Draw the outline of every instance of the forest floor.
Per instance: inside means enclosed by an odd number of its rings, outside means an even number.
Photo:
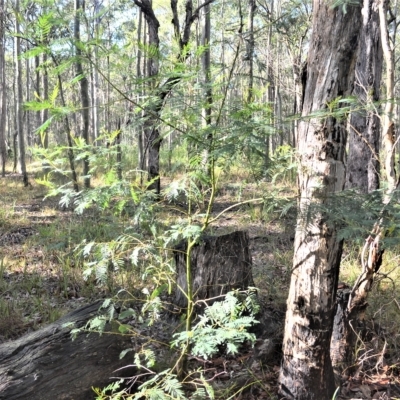
[[[119,228],[118,223],[111,216],[86,213],[77,216],[73,211],[63,209],[55,198],[44,199],[46,189],[34,182],[29,188],[23,188],[18,174],[9,174],[0,180],[0,343],[14,339],[54,321],[70,311],[96,300],[110,295],[109,288],[99,286],[92,280],[84,281],[82,271],[82,264],[74,250],[82,240],[98,236],[105,238],[115,236]],[[357,363],[351,378],[342,379],[340,399],[400,399],[400,301],[397,277],[400,273],[392,266],[398,264],[399,256],[392,252],[382,279],[371,296],[367,314],[368,342],[360,339],[355,350],[357,357]],[[266,209],[256,205],[244,205],[228,210],[212,227],[212,233],[219,234],[240,230],[249,231],[255,284],[259,289],[263,307],[273,311],[283,324],[292,261],[295,220],[293,210],[282,216],[279,207]],[[276,357],[265,364],[252,367],[253,384],[248,379],[240,384],[249,388],[231,399],[276,399],[280,355],[278,351]],[[238,183],[225,185],[219,192],[214,209],[216,214],[239,201],[258,197],[263,188],[258,185]],[[243,359],[250,358],[252,350],[242,351],[236,358],[210,360],[208,367],[213,367],[217,373],[223,368],[233,370],[241,368]],[[354,251],[348,248],[344,257],[342,280],[350,284],[355,280]],[[262,344],[265,336],[258,340]]]

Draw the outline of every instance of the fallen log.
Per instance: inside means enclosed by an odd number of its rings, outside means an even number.
[[[119,360],[119,353],[131,345],[130,338],[119,335],[93,333],[89,335],[81,334],[72,342],[70,335],[71,328],[64,327],[68,323],[74,323],[76,327],[84,326],[87,321],[95,315],[102,302],[96,302],[74,311],[54,323],[20,338],[0,345],[0,399],[15,400],[55,400],[86,400],[96,398],[91,387],[104,387],[110,383],[110,377],[115,370],[127,364],[126,359]]]

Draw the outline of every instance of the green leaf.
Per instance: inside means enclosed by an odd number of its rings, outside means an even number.
[[[132,331],[132,327],[130,325],[126,324],[121,324],[118,329],[120,333],[124,334],[128,333]]]
[[[124,350],[120,353],[119,358],[120,359],[124,358],[127,353],[133,351],[133,349],[131,348],[129,348]]]
[[[118,319],[121,320],[137,315],[136,311],[131,308],[128,309],[123,311],[119,314],[119,315]]]

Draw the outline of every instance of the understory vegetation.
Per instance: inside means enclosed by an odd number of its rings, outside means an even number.
[[[97,400],[223,400],[236,399],[339,400],[400,398],[400,197],[398,120],[399,98],[398,4],[394,1],[226,0],[35,1],[0,1],[0,354],[0,389],[21,391],[18,373],[35,378],[28,390],[40,389],[52,399],[49,389],[71,391],[84,400],[86,388]],[[53,360],[33,358],[41,352],[22,346],[32,359],[27,364],[13,346],[44,331],[67,346],[57,352],[57,359],[70,354],[73,339],[81,351],[69,368],[70,382],[57,370],[57,384],[46,375],[15,367],[16,362],[53,373]],[[102,347],[119,353],[118,366],[96,376],[100,364],[115,365]],[[82,357],[87,361],[85,380],[80,373]],[[89,343],[98,360],[86,358]]]
[[[11,340],[56,320],[69,311],[100,298],[104,299],[100,315],[80,329],[71,328],[72,335],[109,329],[114,333],[145,338],[139,347],[126,349],[121,356],[137,370],[130,379],[118,380],[106,387],[94,389],[98,399],[125,399],[275,398],[280,359],[279,348],[272,359],[257,358],[260,344],[269,339],[262,334],[267,322],[262,321],[265,310],[273,310],[280,320],[281,329],[276,332],[278,342],[283,328],[284,314],[293,256],[294,229],[296,217],[296,194],[292,178],[282,166],[282,155],[277,154],[276,165],[269,179],[258,179],[244,163],[233,163],[227,171],[219,171],[212,198],[211,192],[196,185],[196,179],[190,181],[177,166],[173,176],[163,184],[161,196],[156,199],[140,181],[140,173],[129,176],[130,180],[118,181],[112,173],[92,176],[93,189],[72,196],[61,179],[44,179],[41,171],[36,172],[37,179],[28,190],[24,190],[15,174],[7,174],[2,180],[0,228],[1,263],[0,286],[0,329],[2,342]],[[176,287],[176,269],[172,250],[182,239],[197,244],[203,233],[219,235],[240,230],[249,231],[255,289],[229,292],[198,314],[194,311],[199,302],[193,304],[192,315],[174,308],[174,292],[181,289]],[[357,382],[397,382],[400,361],[398,356],[400,315],[399,260],[398,247],[394,241],[389,246],[367,309],[365,332],[354,349],[357,361],[354,367]],[[371,224],[360,216],[351,216],[351,205],[347,198],[341,198],[333,214],[343,222],[342,236],[347,239],[343,258],[340,285],[352,286],[359,275],[360,242]],[[155,334],[160,321],[170,320],[171,329],[161,343]],[[377,210],[372,198],[363,198],[372,222]],[[172,159],[172,165],[184,165],[185,161]],[[255,356],[251,368],[243,361]],[[152,335],[146,338],[146,327],[153,327]]]

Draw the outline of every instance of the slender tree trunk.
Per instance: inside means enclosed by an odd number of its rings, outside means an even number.
[[[254,97],[254,49],[255,45],[254,34],[254,18],[256,7],[256,0],[249,0],[248,7],[248,33],[246,54],[248,59],[248,81],[247,102],[250,103],[253,101]]]
[[[211,27],[210,6],[208,3],[201,11],[201,17],[200,17],[202,25],[201,40],[201,46],[203,46],[204,50],[201,57],[204,93],[204,106],[202,111],[203,123],[203,127],[205,128],[206,136],[206,147],[204,151],[202,163],[207,176],[211,177],[211,168],[210,155],[212,152],[213,135],[210,129],[212,121],[212,107],[213,101],[211,75],[211,51],[210,47],[211,33]]]
[[[82,56],[80,36],[80,18],[81,14],[85,9],[85,0],[75,0],[75,17],[74,28],[75,46],[77,59],[76,64],[76,69],[77,75],[81,76],[80,82],[81,102],[82,106],[83,130],[82,136],[87,146],[89,143],[89,126],[90,122],[89,111],[89,89],[88,80],[83,70],[82,61]],[[85,157],[83,161],[83,166],[84,184],[85,188],[90,188],[90,180],[89,171],[90,167],[89,162],[89,158]]]
[[[122,154],[121,143],[122,137],[121,122],[122,121],[118,120],[118,125],[117,130],[118,128],[118,133],[115,139],[116,151],[117,175],[118,179],[122,182]]]
[[[0,113],[1,111],[0,120],[0,147],[1,169],[1,173],[4,178],[5,174],[5,169],[7,156],[6,141],[5,135],[6,131],[6,103],[7,99],[6,88],[5,61],[5,7],[4,0],[0,0],[0,92]]]
[[[44,69],[42,77],[43,93],[43,97],[44,99],[48,99],[49,95],[49,90],[48,73],[46,65],[48,59],[46,54],[43,54],[43,59]],[[49,141],[48,132],[47,130],[43,132],[41,139],[42,146],[46,149],[47,149],[49,145]],[[49,117],[49,111],[47,108],[43,110],[42,119],[43,123],[47,121]]]
[[[137,41],[138,45],[137,47],[136,68],[136,74],[138,82],[138,103],[143,93],[142,88],[143,88],[142,79],[142,52],[141,48],[142,44],[142,32],[146,30],[143,27],[143,13],[141,9],[139,9],[138,16]],[[139,170],[143,171],[145,163],[145,152],[143,140],[143,132],[141,124],[138,129],[138,160]],[[140,172],[140,173],[142,177],[142,172]]]
[[[26,102],[30,101],[31,85],[31,75],[30,60],[26,58],[25,62],[26,86]],[[26,110],[25,110],[24,114],[26,123],[27,141],[28,147],[31,147],[33,143],[33,134],[31,126],[31,115],[30,111]]]
[[[144,129],[145,147],[147,151],[147,163],[148,178],[151,182],[147,189],[154,190],[157,195],[161,191],[159,170],[161,138],[158,126],[158,114],[157,110],[162,104],[156,104],[155,107],[151,107],[148,117],[146,119]],[[146,76],[150,79],[149,84],[150,86],[149,91],[150,93],[154,92],[156,86],[155,79],[158,75],[159,71],[159,36],[158,32],[160,24],[153,12],[149,13],[144,12],[148,27],[148,45],[152,52],[147,57]],[[159,103],[159,98],[154,100]]]
[[[266,74],[267,84],[268,86],[265,92],[265,100],[268,104],[272,102],[273,94],[272,81],[273,83],[272,72],[272,45],[271,47],[272,39],[272,20],[270,24],[269,23],[268,33],[266,46],[267,46]],[[264,163],[264,168],[267,172],[270,163],[271,141],[271,137],[268,133],[265,138]],[[274,9],[274,0],[271,0],[270,6],[271,18],[273,17]],[[271,116],[269,119],[269,125],[272,126],[273,124],[273,116],[271,112]]]
[[[99,77],[98,68],[100,68],[99,62],[98,51],[98,46],[94,46],[94,59],[96,67],[93,71],[93,90],[92,107],[93,111],[92,138],[95,142],[99,135],[100,124],[99,111]],[[94,12],[95,16],[94,23],[94,31],[95,39],[99,41],[99,33],[100,19],[98,15],[100,8],[100,4],[98,0],[94,0]],[[84,5],[82,8],[84,9]]]
[[[145,124],[144,129],[145,135],[145,145],[148,155],[148,176],[151,183],[148,188],[155,191],[158,195],[160,192],[160,178],[159,169],[161,138],[158,126],[159,117],[163,107],[165,99],[171,92],[175,85],[179,83],[182,75],[178,74],[172,76],[163,84],[155,89],[154,81],[159,71],[159,46],[160,42],[158,33],[160,24],[156,17],[150,0],[134,0],[134,3],[143,11],[148,27],[148,46],[151,50],[151,54],[147,57],[146,75],[153,86],[152,91],[154,95],[153,105],[148,108],[145,112]],[[179,44],[179,52],[176,58],[178,62],[185,62],[188,56],[187,47],[190,39],[191,29],[194,21],[198,19],[200,10],[215,0],[206,1],[194,10],[192,0],[187,0],[185,7],[185,22],[181,30],[178,13],[177,0],[171,0],[171,6],[173,17],[173,22],[175,37]]]
[[[23,112],[22,108],[23,100],[23,93],[22,86],[23,80],[21,54],[20,21],[19,23],[20,15],[20,4],[19,0],[16,0],[15,9],[15,29],[16,33],[15,40],[15,64],[16,80],[17,90],[16,113],[16,117],[18,137],[18,162],[19,172],[22,174],[24,186],[28,186],[29,184],[26,166],[25,141],[24,133]]]
[[[73,147],[73,141],[68,115],[65,115],[63,120],[64,124],[64,129],[66,133],[68,147],[67,154],[68,160],[70,165],[72,184],[75,192],[79,192],[79,188],[78,184],[77,175],[75,167],[75,163]],[[65,99],[63,83],[61,75],[57,73],[57,77],[59,88],[62,107],[66,107],[66,103]],[[52,58],[55,65],[58,66],[56,58],[52,54]]]
[[[35,65],[35,91],[37,95],[37,96],[41,97],[41,83],[39,67],[40,65],[40,58],[38,54],[34,59]],[[36,129],[40,127],[42,124],[41,116],[41,112],[40,110],[35,113],[36,127]],[[40,144],[40,142],[37,137],[35,137],[34,142],[36,144]]]
[[[388,0],[381,0],[378,7],[379,11],[380,26],[384,59],[386,64],[386,101],[382,118],[382,132],[383,144],[385,152],[385,170],[388,183],[388,191],[389,193],[394,190],[397,184],[395,165],[395,134],[393,117],[394,105],[394,87],[395,83],[394,78],[395,65],[394,52],[394,48],[390,43],[387,17],[388,7]]]
[[[336,192],[343,190],[345,182],[345,150],[347,135],[344,122],[330,116],[325,118],[307,117],[314,112],[326,109],[328,104],[340,96],[345,96],[351,93],[354,80],[354,71],[358,40],[360,33],[360,7],[348,6],[345,14],[341,7],[334,8],[324,0],[314,0],[313,31],[311,38],[307,66],[307,75],[302,112],[303,120],[299,123],[298,151],[300,156],[299,179],[300,200],[295,243],[295,251],[291,281],[288,299],[283,346],[283,358],[280,376],[280,392],[286,399],[307,400],[323,400],[331,399],[335,390],[334,375],[329,351],[334,317],[336,296],[342,247],[342,242],[338,240],[336,227],[327,221],[327,216],[322,210],[316,211],[314,205],[328,205]]]

